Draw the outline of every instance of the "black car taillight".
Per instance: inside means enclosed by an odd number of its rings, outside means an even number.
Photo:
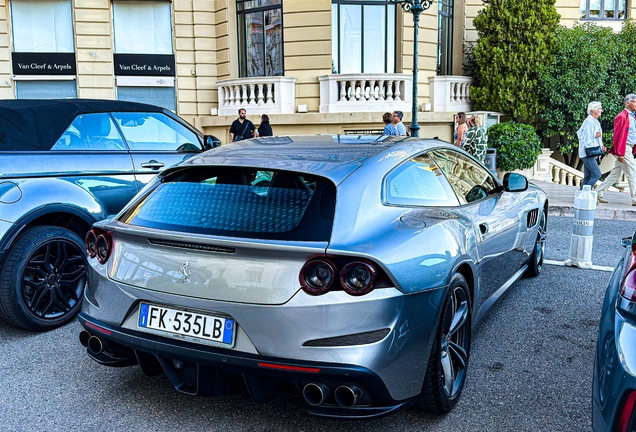
[[[97,241],[97,236],[98,234],[93,230],[89,230],[91,231],[88,231],[85,237],[85,242],[87,254],[88,254],[90,258],[95,258],[97,251],[96,245]]]
[[[300,282],[304,291],[312,295],[318,295],[326,293],[331,287],[335,279],[336,273],[335,266],[330,262],[326,260],[317,259],[308,261],[302,268],[300,274]]]
[[[317,258],[309,260],[302,268],[299,276],[302,289],[307,293],[313,295],[321,295],[330,291],[343,290],[354,297],[366,294],[377,288],[394,286],[384,272],[373,262],[350,257],[336,256],[330,256],[329,259]]]
[[[340,281],[344,290],[351,295],[363,295],[371,291],[374,287],[377,271],[373,265],[366,262],[359,261],[350,263],[344,266],[340,273]]]
[[[97,236],[96,241],[96,252],[97,258],[99,263],[102,264],[106,263],[111,253],[112,249],[112,236],[108,233],[104,233]]]

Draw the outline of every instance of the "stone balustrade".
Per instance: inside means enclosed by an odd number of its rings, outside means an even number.
[[[474,104],[470,97],[470,87],[475,83],[475,79],[471,77],[461,76],[434,76],[429,77],[430,95],[430,100],[433,112],[468,112],[473,110]]]
[[[398,110],[410,112],[412,97],[412,76],[408,74],[333,74],[318,77],[320,84],[320,113],[365,112],[371,111],[378,112],[386,111],[391,112]]]
[[[219,104],[218,115],[236,115],[239,108],[245,108],[249,114],[289,114],[295,112],[295,77],[274,76],[274,77],[243,78],[218,81]]]
[[[579,187],[584,177],[584,173],[554,159],[550,158],[550,171],[552,175],[551,182],[558,184],[573,186]]]

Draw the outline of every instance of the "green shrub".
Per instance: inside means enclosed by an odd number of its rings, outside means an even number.
[[[541,151],[542,145],[541,140],[532,126],[511,121],[509,121],[491,126],[488,130],[488,147],[497,149],[497,167],[504,171],[511,171],[530,168],[534,166]]]
[[[544,64],[551,64],[556,47],[554,32],[559,24],[560,17],[555,8],[555,0],[483,0],[486,7],[480,10],[474,22],[478,35],[478,40],[474,49],[474,53],[479,81],[478,85],[471,87],[471,97],[475,104],[475,110],[499,111],[510,114],[514,120],[535,124],[541,108],[538,92],[539,83],[537,72]]]

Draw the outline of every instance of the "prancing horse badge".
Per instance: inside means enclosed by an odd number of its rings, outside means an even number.
[[[179,269],[179,271],[178,271],[181,276],[181,282],[184,283],[189,279],[191,275],[191,271],[189,266],[189,262],[186,261]]]

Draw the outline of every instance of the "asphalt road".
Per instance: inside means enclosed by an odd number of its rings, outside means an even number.
[[[363,429],[367,431],[590,431],[592,369],[600,306],[610,273],[546,265],[541,277],[519,281],[494,308],[474,334],[468,377],[461,400],[450,414],[440,417],[411,408],[385,418],[360,422],[323,420],[309,417],[300,398],[287,397],[266,405],[258,405],[247,397],[195,398],[177,393],[163,376],[148,378],[136,367],[118,369],[102,367],[87,358],[77,339],[80,326],[76,323],[48,333],[34,334],[0,324],[0,427],[5,431],[125,430],[174,431],[206,430],[277,431],[346,431]],[[620,238],[633,234],[634,222],[597,221],[593,263],[612,267],[621,253]],[[572,219],[551,217],[549,222],[548,259],[562,260],[568,257]]]

